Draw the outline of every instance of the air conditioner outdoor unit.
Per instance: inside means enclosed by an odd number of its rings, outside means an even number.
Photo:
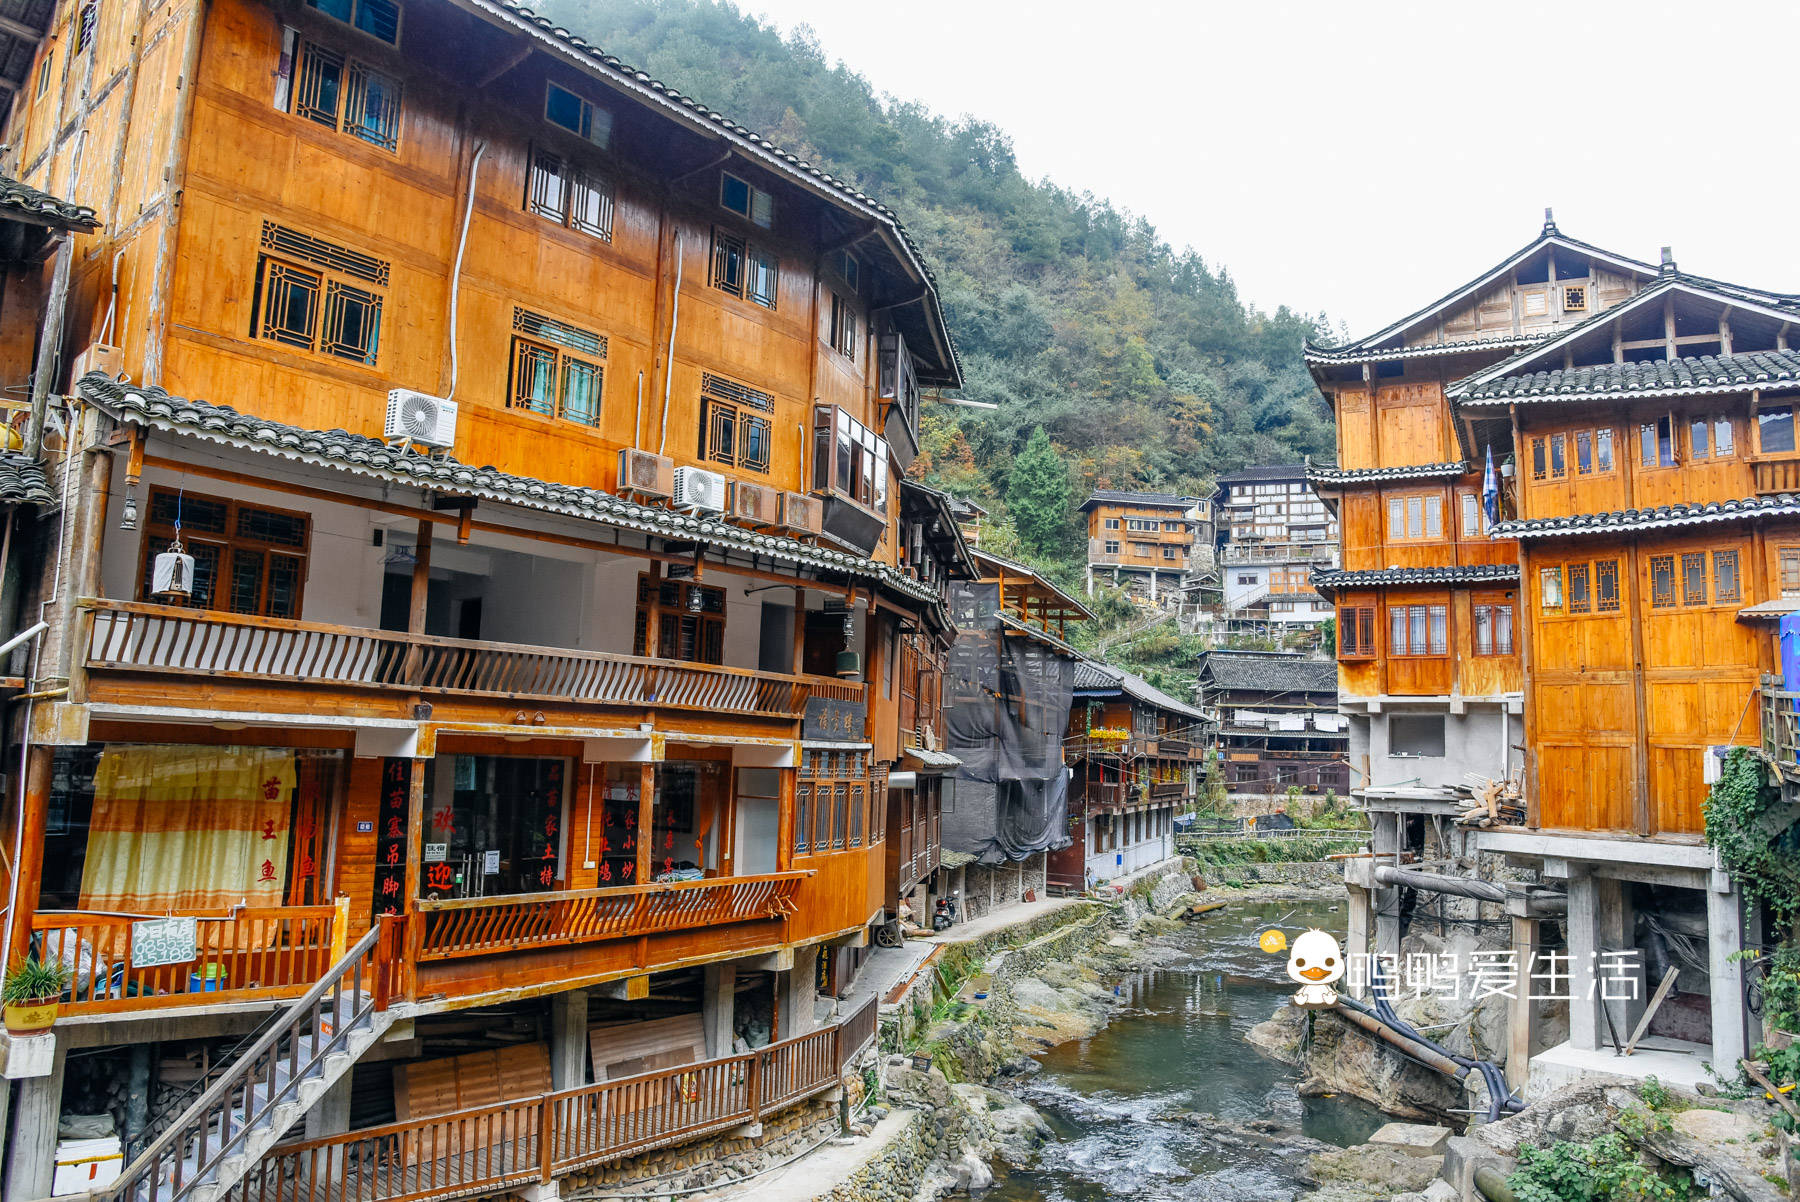
[[[1722,777],[1724,761],[1732,749],[1732,745],[1711,745],[1703,749],[1702,783],[1710,785],[1719,782]]]
[[[779,523],[782,528],[791,532],[817,536],[823,531],[823,512],[821,500],[804,494],[790,491],[782,494],[781,513]]]
[[[673,502],[676,507],[722,514],[726,509],[727,479],[721,474],[690,466],[675,468],[674,475]]]
[[[777,491],[767,486],[746,482],[737,482],[732,485],[732,501],[730,513],[733,518],[759,526],[772,526],[776,524],[779,508],[779,497]]]
[[[619,453],[618,490],[623,493],[666,499],[673,494],[673,462],[666,457],[635,448],[623,448]]]
[[[457,406],[455,402],[408,389],[396,389],[389,392],[383,436],[391,440],[403,439],[414,444],[434,448],[449,448],[454,444],[457,419]]]

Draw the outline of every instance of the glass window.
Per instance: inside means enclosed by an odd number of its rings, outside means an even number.
[[[1716,417],[1713,422],[1713,447],[1715,456],[1730,456],[1735,454],[1732,421],[1726,417]]]
[[[1481,508],[1478,497],[1472,493],[1462,493],[1459,498],[1461,521],[1461,535],[1465,538],[1477,537],[1481,528]]]
[[[1411,497],[1406,499],[1407,521],[1407,536],[1411,539],[1420,539],[1423,534],[1423,497]]]
[[[1613,430],[1609,428],[1602,428],[1596,431],[1596,460],[1597,470],[1602,472],[1611,471],[1613,467]]]
[[[391,151],[397,148],[401,116],[401,88],[398,82],[354,59],[312,42],[301,42],[297,80],[289,95],[289,112]]]
[[[1396,497],[1388,500],[1388,537],[1390,541],[1398,541],[1405,538],[1405,503],[1404,499]]]
[[[742,239],[716,229],[713,234],[711,275],[712,286],[735,296],[744,296],[746,245]]]
[[[1533,438],[1532,447],[1532,475],[1534,480],[1542,480],[1546,478],[1547,472],[1547,454],[1546,441],[1543,437]]]
[[[192,591],[185,603],[191,607],[223,610],[248,615],[299,619],[309,543],[309,520],[305,515],[255,507],[246,504],[157,488],[152,491],[142,555],[139,598],[151,602],[166,600],[152,593],[155,553],[174,539],[177,520],[188,553],[196,558]]]
[[[1434,655],[1447,655],[1447,607],[1440,605],[1429,606],[1430,653]]]
[[[1780,592],[1783,597],[1800,597],[1800,547],[1780,547],[1778,551],[1779,581]]]
[[[1567,580],[1566,601],[1568,613],[1588,613],[1590,606],[1589,579],[1589,567],[1585,564],[1570,564],[1567,569]]]
[[[1649,565],[1651,592],[1651,606],[1657,608],[1672,607],[1675,603],[1675,561],[1673,556],[1652,556]]]
[[[1714,585],[1714,596],[1717,603],[1735,603],[1741,601],[1738,555],[1736,550],[1713,551]]]
[[[1707,604],[1707,587],[1706,556],[1704,552],[1684,553],[1681,558],[1682,586],[1682,603],[1686,606],[1702,606]]]
[[[1566,474],[1566,437],[1562,432],[1550,436],[1550,473],[1553,478],[1563,478]]]
[[[345,23],[390,45],[397,45],[400,8],[393,0],[307,0],[308,5],[314,9]]]
[[[1576,446],[1576,463],[1577,473],[1583,475],[1590,474],[1593,469],[1593,450],[1592,446],[1593,436],[1592,431],[1577,431],[1575,436]]]
[[[1759,447],[1762,454],[1792,452],[1796,449],[1793,408],[1789,407],[1761,410],[1757,416]]]
[[[1409,644],[1407,608],[1403,606],[1394,606],[1389,609],[1390,623],[1389,652],[1394,655],[1406,655]]]
[[[1560,612],[1563,606],[1562,571],[1561,567],[1545,567],[1540,570],[1540,605],[1543,612]]]
[[[1616,612],[1620,606],[1618,586],[1618,560],[1602,560],[1594,563],[1596,587],[1596,611],[1601,612]]]
[[[1440,539],[1442,535],[1442,498],[1438,496],[1424,497],[1425,515],[1424,536],[1428,539]]]
[[[1421,653],[1427,645],[1426,637],[1427,615],[1426,606],[1411,606],[1409,610],[1409,650],[1415,654]]]
[[[553,82],[546,82],[545,120],[601,147],[608,146],[612,125],[612,115],[608,110],[597,107],[585,99]]]

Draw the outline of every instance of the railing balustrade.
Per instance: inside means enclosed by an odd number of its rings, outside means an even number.
[[[268,680],[369,689],[632,707],[657,707],[788,718],[800,716],[810,696],[861,698],[863,686],[824,677],[783,674],[587,651],[448,638],[141,603],[86,598],[80,604],[93,615],[85,656],[88,669],[200,675],[218,679]]]
[[[872,998],[838,1024],[737,1055],[463,1111],[276,1147],[229,1193],[234,1202],[423,1202],[504,1191],[617,1161],[750,1122],[836,1086],[845,1068],[875,1037],[878,999]]]
[[[422,928],[416,959],[426,961],[503,953],[536,946],[569,945],[777,917],[789,912],[800,881],[812,875],[812,869],[779,873],[607,888],[444,900],[423,900],[417,904]]]

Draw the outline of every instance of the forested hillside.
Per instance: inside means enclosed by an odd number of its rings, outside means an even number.
[[[1055,507],[1056,482],[1013,480],[1015,462],[1043,465],[1043,455],[1023,455],[1040,425],[1068,470],[1067,491],[1078,500],[1090,486],[1191,492],[1238,465],[1289,460],[1331,448],[1330,420],[1304,369],[1298,351],[1314,320],[1283,308],[1270,315],[1246,307],[1225,269],[1167,244],[1150,224],[1100,199],[1023,178],[1005,132],[979,120],[948,120],[911,99],[877,97],[862,77],[834,63],[805,35],[787,39],[730,6],[690,0],[543,0],[542,14],[873,194],[896,210],[931,259],[966,370],[965,398],[999,404],[994,412],[928,405],[924,454],[914,472],[1004,513],[1013,494]],[[1078,553],[1075,527],[1066,507],[1059,521],[1018,515],[1019,550],[1066,568]]]

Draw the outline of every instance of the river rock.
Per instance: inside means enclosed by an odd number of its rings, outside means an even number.
[[[958,1102],[975,1118],[977,1125],[989,1133],[998,1153],[1014,1166],[1028,1164],[1042,1145],[1054,1135],[1051,1128],[1034,1107],[1010,1095],[978,1084],[957,1084],[950,1087]]]
[[[1415,1157],[1442,1156],[1452,1132],[1447,1126],[1396,1122],[1386,1124],[1372,1135],[1366,1142],[1372,1145],[1392,1147]]]
[[[1333,1202],[1352,1202],[1357,1199],[1390,1199],[1398,1194],[1423,1191],[1438,1177],[1442,1156],[1420,1157],[1392,1147],[1372,1145],[1359,1145],[1318,1154],[1310,1158],[1301,1174],[1303,1180],[1320,1187],[1321,1193],[1314,1197]]]
[[[1274,1059],[1307,1070],[1306,1088],[1313,1094],[1346,1093],[1365,1099],[1392,1115],[1407,1119],[1434,1120],[1465,1104],[1462,1085],[1406,1059],[1332,1013],[1304,1011],[1289,1004],[1250,1031],[1247,1038],[1252,1047]],[[1313,1019],[1310,1042],[1306,1036],[1309,1015]]]
[[[1636,1099],[1619,1087],[1594,1084],[1570,1086],[1546,1096],[1520,1113],[1495,1122],[1474,1127],[1469,1131],[1470,1138],[1504,1157],[1516,1157],[1522,1146],[1550,1147],[1561,1141],[1585,1143],[1611,1131],[1622,1108]]]

